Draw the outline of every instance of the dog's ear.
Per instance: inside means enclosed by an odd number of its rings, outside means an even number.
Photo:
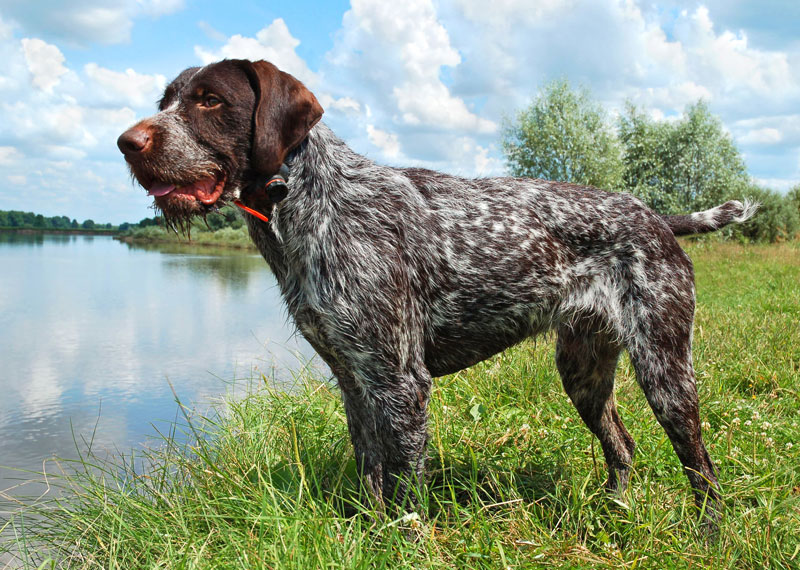
[[[258,173],[272,176],[277,173],[288,152],[303,140],[311,129],[321,118],[323,110],[316,98],[301,82],[291,75],[281,71],[271,63],[264,61],[251,62],[241,59],[240,64],[248,76],[255,93],[256,99],[253,120],[253,140],[251,152],[251,166]]]

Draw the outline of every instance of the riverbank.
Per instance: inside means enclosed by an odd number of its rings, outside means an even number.
[[[159,226],[151,226],[125,231],[114,238],[130,244],[166,244],[203,245],[251,250],[256,251],[255,247],[250,239],[246,227],[233,228],[226,227],[213,231],[202,229],[197,224],[192,227],[190,236],[183,236]]]
[[[4,528],[18,537],[13,541],[23,567],[108,568],[532,568],[796,568],[800,559],[800,425],[800,372],[800,250],[795,245],[743,246],[727,243],[700,243],[687,246],[696,266],[698,299],[694,349],[705,441],[718,468],[724,501],[724,514],[717,540],[709,542],[698,522],[687,480],[662,429],[658,426],[624,357],[617,375],[617,400],[621,416],[638,444],[628,494],[612,500],[601,490],[605,478],[602,454],[562,390],[553,361],[553,339],[526,342],[468,370],[437,380],[430,404],[429,482],[421,502],[426,521],[372,517],[357,495],[355,463],[337,390],[323,379],[298,372],[297,389],[289,393],[264,388],[243,399],[228,402],[208,417],[191,416],[173,429],[190,434],[192,445],[178,445],[180,438],[166,433],[160,445],[127,458],[108,460],[92,453],[79,462],[61,464],[69,475],[48,480],[64,490],[58,500],[44,499],[17,512]]]

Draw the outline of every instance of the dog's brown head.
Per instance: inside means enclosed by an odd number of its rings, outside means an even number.
[[[171,226],[186,226],[194,215],[204,215],[218,206],[239,197],[241,191],[256,180],[276,174],[288,152],[301,142],[323,114],[323,110],[312,93],[299,80],[264,61],[226,60],[200,68],[188,68],[166,87],[157,114],[136,124],[119,137],[118,144],[135,178],[149,193]]]

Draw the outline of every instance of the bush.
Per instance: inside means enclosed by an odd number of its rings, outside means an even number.
[[[751,241],[766,241],[771,243],[795,239],[800,229],[800,212],[790,196],[784,196],[773,190],[761,188],[751,184],[746,193],[746,197],[761,204],[757,214],[745,223],[728,226],[724,231],[725,236]],[[741,200],[742,196],[733,196],[733,198]]]

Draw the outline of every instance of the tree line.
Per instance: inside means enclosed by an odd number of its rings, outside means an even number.
[[[0,210],[0,228],[29,229],[52,230],[112,230],[116,228],[109,223],[101,224],[89,219],[79,222],[66,216],[56,216],[48,217],[31,212],[15,211],[4,211]]]
[[[760,212],[747,223],[726,228],[726,235],[754,241],[778,241],[797,238],[800,228],[800,184],[784,194],[757,185],[748,174],[744,159],[719,118],[713,115],[703,101],[688,106],[681,117],[674,120],[657,120],[632,104],[627,104],[623,112],[613,120],[601,105],[594,101],[587,89],[573,89],[566,80],[551,82],[539,92],[530,105],[505,123],[502,134],[502,146],[510,174],[567,182],[632,193],[660,214],[675,214],[704,210],[730,199],[750,198],[761,203]]]
[[[142,219],[138,222],[125,222],[117,226],[110,223],[98,223],[91,219],[79,222],[66,216],[56,216],[48,217],[32,212],[26,212],[13,210],[9,211],[0,210],[0,229],[24,229],[65,231],[74,230],[97,231],[115,231],[124,232],[141,228],[164,225],[161,216],[156,216]],[[233,207],[226,207],[207,215],[205,222],[209,229],[213,231],[226,227],[240,228],[244,223]]]

